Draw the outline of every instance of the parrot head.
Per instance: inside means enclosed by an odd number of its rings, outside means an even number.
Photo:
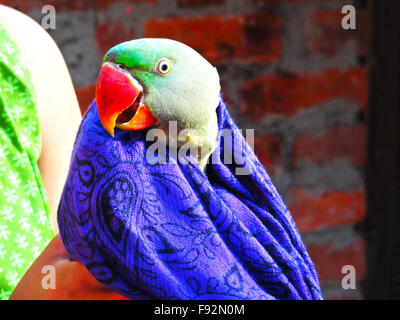
[[[186,141],[190,141],[195,145],[212,150],[215,144],[218,128],[216,110],[219,102],[220,84],[217,71],[210,63],[194,50],[179,42],[167,39],[146,38],[134,40],[122,43],[112,48],[106,53],[96,86],[96,96],[98,112],[101,122],[107,132],[113,137],[115,128],[123,130],[140,130],[156,126],[167,127],[168,121],[176,121],[178,128],[188,130]]]

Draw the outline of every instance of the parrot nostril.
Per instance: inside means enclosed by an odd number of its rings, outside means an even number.
[[[121,64],[117,64],[117,67],[122,70],[128,70],[128,69],[125,65]]]

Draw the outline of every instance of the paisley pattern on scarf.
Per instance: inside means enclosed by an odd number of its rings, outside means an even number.
[[[58,215],[61,236],[71,259],[79,261],[101,282],[110,288],[132,299],[322,299],[317,274],[289,212],[286,208],[266,172],[234,123],[221,99],[218,109],[220,147],[213,154],[213,163],[207,165],[207,175],[203,173],[197,164],[184,164],[170,156],[168,164],[150,164],[145,157],[150,143],[145,141],[146,131],[129,132],[117,130],[115,137],[110,137],[100,124],[95,101],[91,106],[82,123],[75,143],[70,170],[60,203]],[[240,165],[223,163],[223,155],[231,153],[235,159],[241,157],[245,162]],[[221,131],[227,128],[235,138],[226,144]],[[247,170],[247,175],[235,175],[236,169]]]

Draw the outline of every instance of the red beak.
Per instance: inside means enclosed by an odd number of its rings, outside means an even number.
[[[96,89],[96,98],[99,117],[102,124],[106,131],[112,136],[114,136],[114,127],[127,130],[139,130],[156,125],[158,121],[143,102],[143,89],[139,83],[126,71],[122,70],[110,63],[104,63],[98,78]]]

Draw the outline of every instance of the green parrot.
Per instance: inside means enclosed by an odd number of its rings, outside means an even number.
[[[144,38],[122,43],[112,48],[106,53],[96,87],[96,97],[99,116],[103,126],[110,135],[114,136],[115,128],[126,130],[138,130],[154,127],[159,127],[168,132],[169,121],[176,121],[178,132],[184,132],[184,139],[177,141],[178,146],[187,143],[199,148],[198,163],[203,170],[209,157],[217,145],[216,141],[218,130],[216,109],[219,103],[220,81],[217,70],[197,52],[183,43],[168,39]]]

